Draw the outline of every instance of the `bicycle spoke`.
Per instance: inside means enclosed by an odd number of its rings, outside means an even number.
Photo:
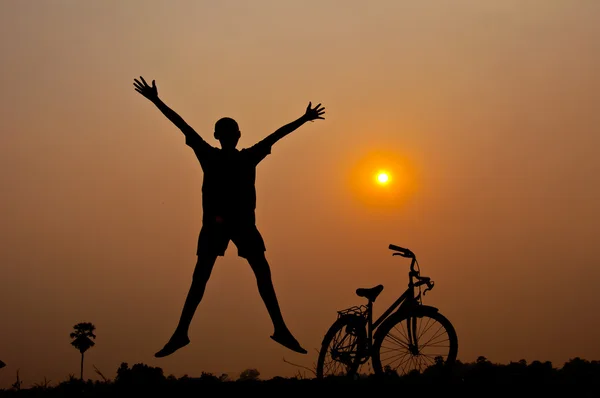
[[[419,372],[423,372],[427,367],[425,363],[426,362],[424,357],[422,356],[414,356],[413,358],[417,364],[415,367],[417,368]]]
[[[394,329],[398,331],[401,336],[397,337],[390,332],[386,337],[390,337],[393,340],[398,344],[406,348],[408,348],[408,343],[404,343],[409,340],[407,330],[406,332],[402,324],[402,330],[398,330],[398,329],[395,325]]]
[[[402,337],[407,341],[409,340],[408,337],[408,331],[405,327],[403,323],[399,323],[399,324],[394,325],[394,330],[397,330]],[[398,325],[400,325],[401,329],[398,328]]]
[[[410,361],[412,356],[409,352],[403,352],[390,356],[384,359],[391,361],[388,364],[386,360],[386,365],[389,366],[393,363],[400,361],[400,363],[405,363],[406,361]],[[381,358],[383,364],[383,357],[382,359]]]
[[[429,340],[427,344],[433,346],[439,345],[441,343],[445,342],[449,342],[449,337],[448,337],[446,329],[442,326],[440,326],[436,332]]]
[[[409,348],[409,343],[406,342],[397,337],[390,334],[387,334],[389,335],[385,337],[389,337],[391,341],[391,343],[395,343],[403,348],[408,350]]]
[[[412,358],[409,348],[408,344],[400,339],[400,338],[390,333],[386,337],[384,341],[392,340],[391,343],[396,343],[398,347],[391,347],[387,345],[382,344],[382,348],[385,348],[385,350],[380,349],[380,361],[390,367],[396,370],[401,366],[403,367],[403,373],[406,366],[406,364],[410,362]],[[395,363],[399,361],[400,362],[397,366],[393,367],[394,362]],[[389,355],[385,355],[393,352],[395,354]]]
[[[404,340],[400,337],[395,336],[395,335],[390,332],[386,337],[384,340],[384,342],[388,341],[389,338],[391,344],[396,343],[396,345],[407,351],[409,350],[409,345],[406,341],[404,341],[409,339],[405,336],[405,340]],[[394,350],[398,348],[396,348],[385,345],[382,344],[382,348],[387,348],[390,350]]]
[[[344,373],[342,370],[342,363],[332,359],[325,364],[324,365],[324,370],[326,374],[328,374],[336,376]]]
[[[337,375],[341,372],[337,371],[337,368],[338,370],[341,364],[338,362],[332,360],[331,362],[327,364],[327,369],[326,373],[328,374]]]
[[[421,319],[420,317],[418,330],[419,330],[423,329],[422,333],[417,334],[420,336],[421,336],[427,333],[433,326],[433,324],[431,325],[429,325],[430,321],[435,322],[435,321],[430,318],[427,318],[427,322],[425,326],[426,327],[421,328],[421,324],[423,323],[422,318]],[[441,324],[440,327],[441,328],[442,328]]]
[[[449,342],[447,336],[441,340],[436,340],[443,336],[446,332],[445,328],[441,324],[437,331],[424,343],[421,342],[421,338],[422,334],[420,334],[419,340],[419,352],[422,348],[429,347],[447,347],[450,345],[440,345],[444,342]]]
[[[404,368],[406,367],[406,364],[410,363],[411,359],[411,356],[407,356],[405,355],[400,358],[396,358],[395,360],[387,362],[381,365],[387,369],[393,370],[397,373],[400,374],[404,372]],[[398,368],[402,367],[402,372],[398,372]]]

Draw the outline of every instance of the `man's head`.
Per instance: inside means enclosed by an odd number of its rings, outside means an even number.
[[[236,147],[238,142],[241,135],[238,124],[234,119],[228,117],[224,117],[215,122],[215,128],[214,135],[215,139],[219,140],[223,149],[232,149]]]

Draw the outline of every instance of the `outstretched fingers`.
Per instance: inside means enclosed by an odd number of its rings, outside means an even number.
[[[145,91],[149,89],[150,88],[144,80],[144,79],[140,77],[143,82],[143,83],[138,80],[139,79],[134,79],[134,83],[133,83],[136,90],[137,91]]]
[[[138,80],[136,77],[133,84],[136,91],[149,99],[155,97],[157,94],[157,89],[156,85],[155,80],[152,80],[152,86],[149,85],[141,75]]]
[[[316,119],[323,119],[325,118],[321,116],[325,113],[325,109],[319,102],[313,109],[312,106],[312,102],[309,102],[309,103],[306,110],[306,114],[308,117],[310,121],[314,121]]]
[[[323,119],[325,118],[321,116],[324,114],[325,114],[325,108],[321,106],[321,103],[320,103],[314,108],[314,112],[316,112],[317,118],[318,119]]]

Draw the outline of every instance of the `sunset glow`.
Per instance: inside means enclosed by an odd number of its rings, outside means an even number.
[[[0,391],[13,389],[18,370],[23,389],[50,381],[53,386],[80,376],[82,354],[69,343],[74,324],[91,321],[96,327],[96,345],[85,353],[83,381],[114,379],[123,362],[158,367],[168,376],[199,378],[203,372],[236,381],[245,370],[259,370],[260,378],[312,376],[325,334],[342,309],[369,303],[355,289],[385,285],[372,310],[377,319],[406,288],[412,259],[392,255],[389,244],[408,248],[416,254],[422,274],[436,282],[422,303],[436,308],[457,327],[459,360],[465,365],[486,357],[485,365],[537,361],[556,370],[572,358],[600,361],[598,330],[600,268],[597,251],[600,228],[599,136],[600,2],[555,0],[319,2],[97,1],[33,1],[0,1],[2,69],[0,148],[2,305]],[[223,247],[220,234],[206,259],[218,253],[207,287],[189,330],[190,343],[172,356],[155,358],[177,327],[198,260],[197,246],[204,219],[204,172],[218,162],[199,160],[187,137],[193,128],[221,157],[214,124],[224,116],[236,119],[241,135],[235,149],[248,150],[274,133],[286,136],[274,145],[261,145],[239,157],[260,162],[244,174],[246,190],[223,195],[216,208],[247,201],[246,206],[230,213],[248,214],[248,229],[215,228],[237,237]],[[265,280],[271,278],[284,322],[309,355],[300,355],[273,340],[274,327],[254,270]],[[143,76],[177,117],[161,108],[134,90],[133,79]],[[270,272],[240,256],[239,242],[264,253]],[[323,121],[305,113],[309,103],[327,108]],[[215,185],[227,186],[236,179],[225,172]],[[357,373],[370,378],[371,360]],[[576,294],[563,294],[568,286],[577,288]]]
[[[414,163],[404,154],[381,150],[373,150],[365,153],[353,166],[349,175],[349,187],[353,193],[353,197],[363,206],[370,209],[398,209],[404,206],[407,200],[414,197],[417,190],[418,175]]]
[[[389,183],[390,179],[389,174],[386,172],[379,172],[377,175],[377,182],[381,185],[385,185]]]

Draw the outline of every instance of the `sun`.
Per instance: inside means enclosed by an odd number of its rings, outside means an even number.
[[[348,171],[347,178],[347,185],[357,202],[371,209],[396,210],[411,201],[419,188],[418,179],[419,169],[415,161],[405,154],[386,150],[372,150],[360,156]]]
[[[390,174],[384,171],[381,171],[376,174],[376,179],[377,183],[381,185],[385,185],[389,183],[390,181]]]

